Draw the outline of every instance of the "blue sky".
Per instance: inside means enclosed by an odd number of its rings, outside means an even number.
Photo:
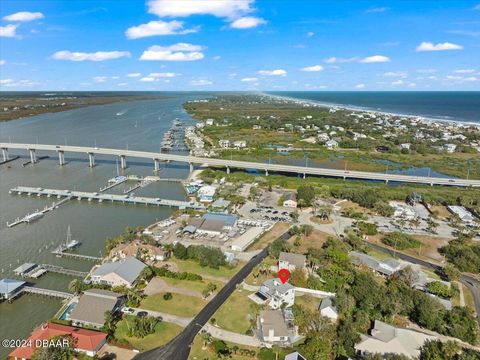
[[[0,10],[0,90],[320,90],[480,90],[480,1],[366,1],[190,0],[129,0],[113,1],[61,0],[47,1],[3,0]]]

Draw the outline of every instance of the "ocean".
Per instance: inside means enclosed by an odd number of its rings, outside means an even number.
[[[429,92],[421,91],[403,92],[397,91],[387,92],[383,91],[379,92],[375,91],[370,92],[364,91],[348,91],[344,92],[334,91],[282,91],[280,92],[267,92],[267,94],[304,100],[313,101],[319,104],[340,106],[350,108],[391,113],[405,115],[410,115],[419,116],[435,120],[480,123],[480,91],[453,91],[439,92],[433,91]]]

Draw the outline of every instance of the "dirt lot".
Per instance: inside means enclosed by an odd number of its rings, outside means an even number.
[[[311,235],[305,238],[301,236],[301,245],[297,247],[294,247],[294,243],[296,236],[291,237],[288,241],[294,248],[296,253],[303,253],[303,254],[307,252],[308,248],[321,248],[322,246],[330,235],[318,230],[314,230]]]
[[[278,237],[284,233],[290,226],[290,224],[282,222],[280,223],[276,223],[271,230],[266,233],[259,239],[251,245],[248,249],[248,251],[256,250],[260,250],[266,247]]]
[[[439,218],[444,219],[449,218],[451,215],[447,208],[445,206],[437,205],[433,205],[432,207],[432,211],[437,213]]]

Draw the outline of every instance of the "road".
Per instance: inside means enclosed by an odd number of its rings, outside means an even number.
[[[253,258],[236,274],[229,281],[219,292],[194,318],[184,329],[179,335],[166,344],[162,346],[137,355],[134,359],[147,360],[187,360],[190,352],[190,347],[195,337],[198,333],[217,310],[227,299],[234,291],[238,285],[248,276],[255,266],[261,263],[267,255],[267,250],[263,249],[258,255]],[[287,240],[289,237],[288,231],[279,237],[280,239]]]
[[[31,156],[37,151],[52,151],[57,152],[61,163],[65,152],[87,154],[93,159],[94,154],[117,156],[121,159],[122,167],[126,166],[126,158],[140,158],[156,161],[176,161],[190,164],[193,171],[193,164],[222,167],[227,168],[228,173],[230,168],[249,169],[254,169],[266,171],[291,173],[303,175],[315,175],[341,178],[388,181],[434,185],[460,186],[467,187],[480,187],[480,180],[427,177],[358,171],[352,171],[303,166],[299,166],[230,160],[189,156],[121,149],[76,146],[35,144],[11,143],[0,143],[4,158],[8,158],[8,150],[12,149],[21,150],[28,150],[32,152]]]
[[[373,248],[378,251],[397,257],[403,260],[429,268],[435,271],[441,271],[443,266],[416,258],[412,256],[405,254],[395,250],[386,248],[382,246],[368,242],[366,242],[367,245]],[[480,323],[480,283],[477,279],[470,275],[463,273],[460,278],[460,282],[466,286],[472,293],[474,299],[475,307],[477,315],[477,319]]]

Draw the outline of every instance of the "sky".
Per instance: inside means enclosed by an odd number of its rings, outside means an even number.
[[[435,1],[392,0],[386,1],[302,0],[123,0],[119,1],[61,0],[3,0],[0,9],[0,91],[62,90],[157,91],[225,90],[372,91],[412,90],[417,91],[480,90],[480,2],[467,0]]]

